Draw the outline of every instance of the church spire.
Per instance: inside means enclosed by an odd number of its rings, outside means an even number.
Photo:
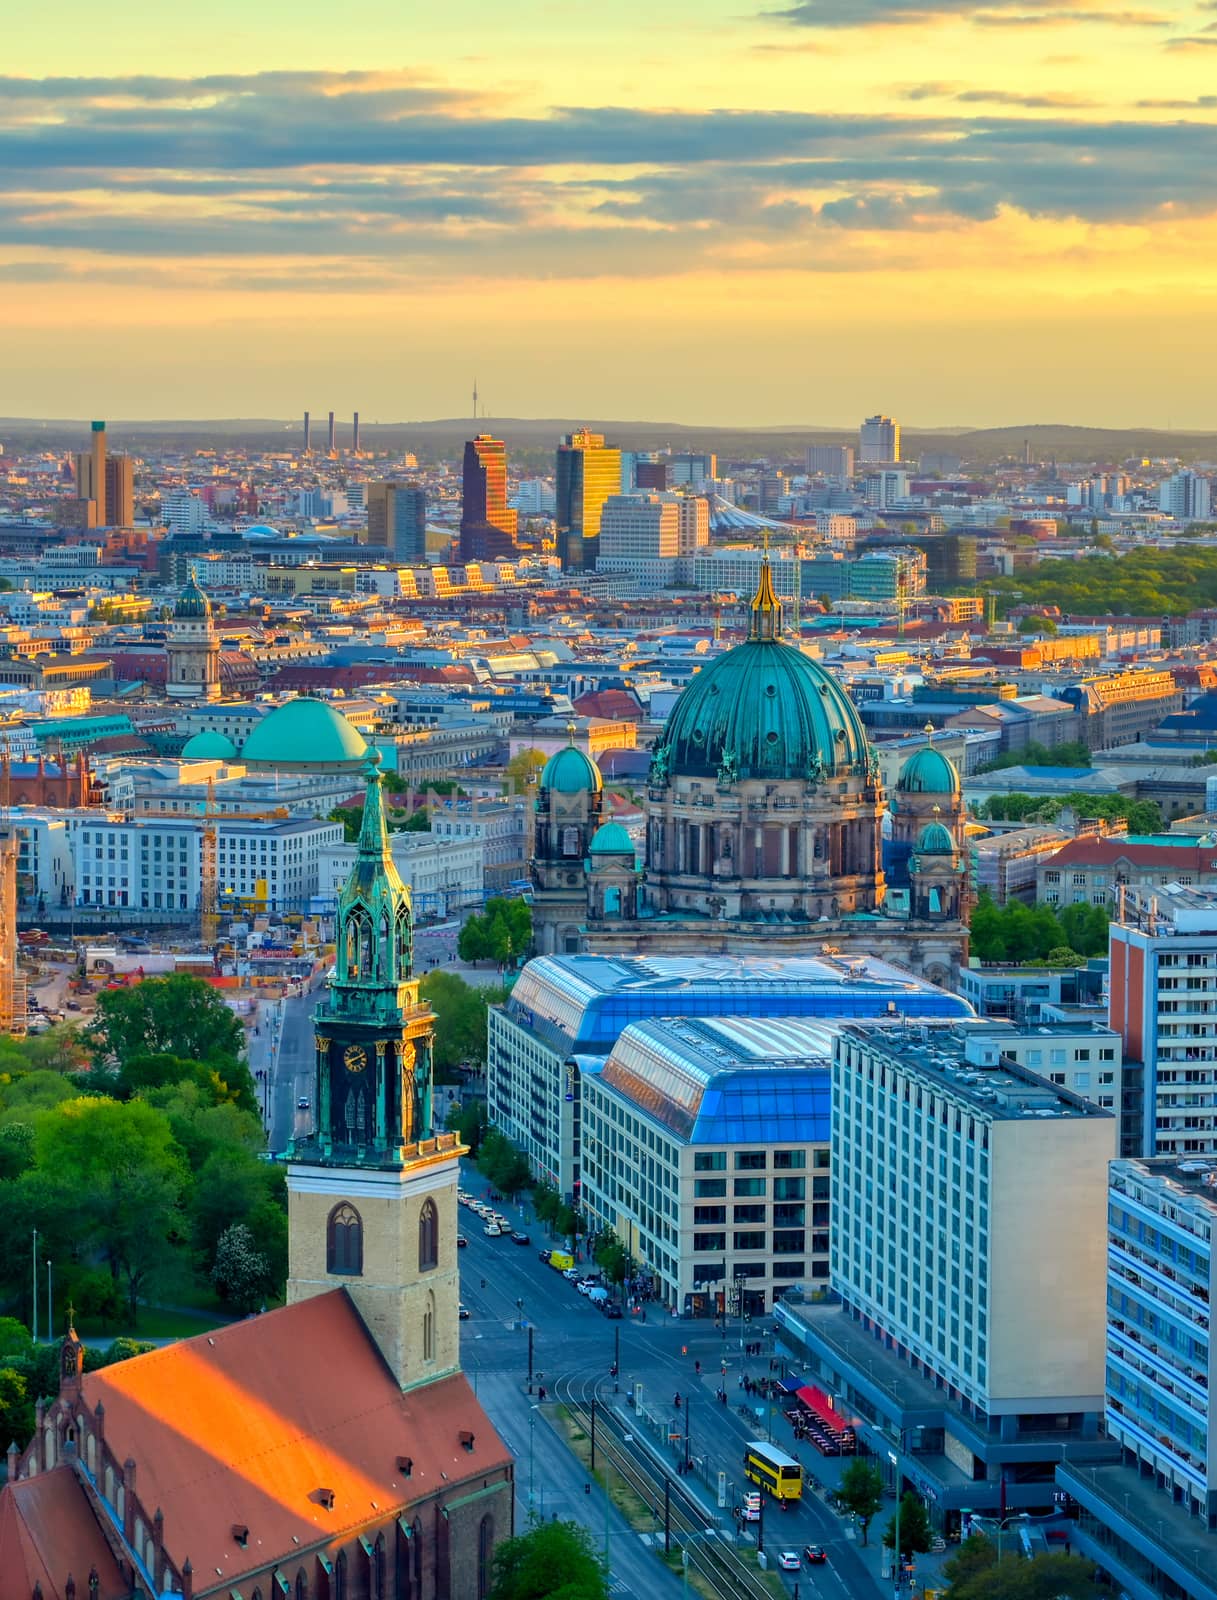
[[[775,641],[781,636],[783,622],[781,606],[774,589],[770,559],[767,549],[761,563],[757,589],[751,603],[750,612],[749,641]]]
[[[385,862],[391,859],[383,803],[382,787],[379,769],[381,754],[373,747],[369,747],[363,766],[366,788],[358,851],[361,860]]]

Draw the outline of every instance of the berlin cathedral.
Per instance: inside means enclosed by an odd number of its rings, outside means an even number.
[[[844,689],[830,673],[782,637],[782,613],[766,561],[751,605],[748,638],[700,671],[680,696],[653,750],[644,799],[646,826],[643,860],[622,824],[605,818],[603,783],[599,769],[572,743],[549,759],[539,779],[532,875],[537,953],[766,954],[780,956],[821,953],[878,956],[934,983],[954,987],[967,947],[967,886],[962,789],[958,770],[931,743],[905,763],[890,801],[860,717]]]

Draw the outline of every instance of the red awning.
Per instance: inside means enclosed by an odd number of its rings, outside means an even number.
[[[804,1386],[796,1391],[796,1398],[823,1423],[833,1431],[842,1431],[849,1427],[847,1419],[833,1409],[828,1398],[822,1390],[815,1386]]]

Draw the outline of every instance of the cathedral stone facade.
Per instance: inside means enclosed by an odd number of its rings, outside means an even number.
[[[881,956],[935,982],[952,985],[966,952],[966,883],[961,785],[953,764],[931,747],[913,757],[901,774],[890,810],[877,762],[856,709],[837,679],[782,637],[782,614],[766,562],[751,607],[748,639],[699,672],[678,700],[654,749],[646,789],[645,859],[640,865],[620,824],[605,821],[601,774],[573,745],[549,760],[538,788],[533,914],[538,952],[798,954],[823,948]]]

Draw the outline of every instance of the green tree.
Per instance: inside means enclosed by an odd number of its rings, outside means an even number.
[[[327,814],[327,821],[342,823],[345,843],[357,843],[362,823],[362,805],[355,806],[336,807]]]
[[[488,990],[468,983],[458,974],[437,968],[423,976],[420,985],[420,996],[430,1004],[436,1015],[435,1066],[440,1075],[450,1075],[462,1063],[483,1064],[486,1058],[488,1021],[488,1007],[503,999],[503,991],[497,988]]]
[[[0,1366],[0,1435],[6,1442],[13,1441],[23,1448],[34,1433],[34,1400],[25,1374],[12,1365]]]
[[[622,1284],[631,1273],[633,1262],[629,1251],[612,1229],[606,1229],[597,1239],[593,1252],[593,1258],[607,1279],[617,1285]]]
[[[424,806],[411,813],[406,821],[392,831],[413,832],[431,831],[431,814],[429,808]]]
[[[218,1241],[211,1276],[221,1298],[240,1312],[247,1313],[255,1309],[274,1292],[270,1264],[264,1254],[258,1248],[251,1230],[243,1224],[234,1224],[224,1231]]]
[[[467,1146],[472,1157],[476,1160],[483,1140],[489,1128],[484,1102],[478,1098],[450,1106],[446,1124],[448,1130],[456,1132],[463,1144]]]
[[[144,1054],[122,1061],[114,1073],[114,1090],[118,1098],[127,1099],[137,1096],[147,1098],[149,1091],[188,1081],[196,1083],[212,1104],[230,1103],[251,1114],[257,1114],[258,1106],[253,1080],[244,1061],[228,1060],[205,1062],[164,1054]]]
[[[491,1129],[483,1137],[477,1163],[478,1169],[496,1190],[513,1197],[528,1186],[531,1180],[531,1173],[526,1157],[498,1130]]]
[[[877,1465],[857,1456],[845,1468],[836,1492],[837,1503],[844,1510],[855,1516],[861,1530],[863,1546],[868,1545],[869,1526],[883,1504],[884,1484],[883,1476]]]
[[[186,1185],[186,1170],[173,1141],[168,1116],[138,1100],[123,1104],[109,1099],[73,1099],[41,1115],[36,1128],[36,1159],[42,1174],[52,1174],[72,1203],[82,1241],[102,1254],[116,1286],[124,1284],[133,1327],[137,1321],[139,1299],[155,1275],[166,1266],[172,1239],[179,1234],[182,1222],[180,1205]]]
[[[503,967],[527,953],[532,941],[531,909],[522,898],[493,897],[486,901],[484,914],[471,916],[463,926],[458,937],[458,956],[471,963],[490,958]]]
[[[1094,1582],[1094,1561],[1061,1552],[1041,1552],[1028,1559],[1020,1553],[1006,1551],[999,1561],[994,1543],[985,1535],[972,1535],[944,1567],[948,1600],[1097,1600],[1108,1592]]]
[[[523,1534],[502,1543],[494,1554],[494,1581],[487,1600],[608,1600],[608,1573],[604,1562],[595,1549],[590,1531],[571,1521],[539,1522]]]
[[[545,766],[547,758],[544,752],[534,747],[529,747],[519,751],[508,760],[505,771],[513,793],[526,793],[534,787],[541,771]]]
[[[96,1059],[103,1064],[123,1064],[138,1056],[165,1055],[210,1063],[240,1061],[244,1048],[244,1032],[239,1021],[214,988],[205,982],[182,972],[164,978],[148,979],[127,989],[103,991],[98,997],[92,1035]]]
[[[927,1509],[923,1500],[914,1491],[906,1491],[900,1500],[899,1521],[900,1556],[906,1560],[914,1554],[929,1552],[932,1544],[933,1534]],[[884,1533],[883,1544],[889,1548],[895,1548],[897,1516],[893,1514]]]

